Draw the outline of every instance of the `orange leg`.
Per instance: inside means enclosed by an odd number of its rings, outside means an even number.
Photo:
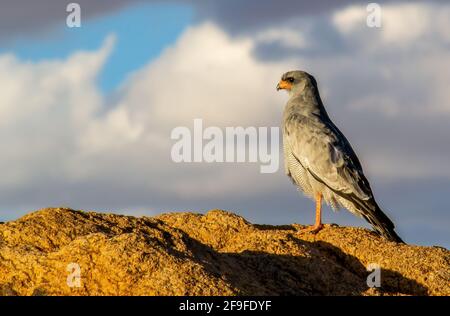
[[[320,193],[316,194],[316,213],[315,224],[312,226],[308,227],[305,229],[303,230],[312,233],[316,233],[320,231],[323,227],[321,220],[321,211],[322,199],[322,195],[323,194]]]

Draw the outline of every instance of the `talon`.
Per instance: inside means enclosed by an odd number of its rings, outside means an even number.
[[[300,233],[307,233],[316,234],[321,230],[322,230],[324,226],[321,224],[317,225],[313,225],[305,228],[300,231]]]

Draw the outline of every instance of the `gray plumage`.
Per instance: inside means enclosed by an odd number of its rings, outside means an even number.
[[[391,241],[403,242],[394,230],[394,224],[382,211],[375,201],[370,185],[364,174],[360,163],[349,142],[330,119],[322,103],[315,78],[304,71],[292,71],[284,74],[281,80],[289,85],[289,100],[286,105],[283,116],[283,141],[285,164],[285,172],[300,189],[308,196],[312,198],[317,194],[321,194],[326,203],[336,210],[343,207],[356,215],[364,218],[371,224],[376,232]]]

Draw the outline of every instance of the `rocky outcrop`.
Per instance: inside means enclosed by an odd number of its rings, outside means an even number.
[[[253,225],[237,215],[219,210],[210,211],[205,215],[189,213],[171,213],[153,217],[135,217],[56,208],[41,210],[14,221],[0,224],[0,294],[5,295],[450,295],[450,252],[443,248],[395,244],[384,240],[365,229],[326,225],[322,231],[315,235],[302,233],[300,225],[273,226]],[[371,280],[379,280],[381,287],[369,287],[367,281],[369,274]],[[379,272],[368,272],[367,267],[372,264],[380,267]]]

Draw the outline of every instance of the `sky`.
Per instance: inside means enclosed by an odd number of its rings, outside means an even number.
[[[287,94],[276,91],[275,87],[283,72],[295,69],[306,70],[315,76],[327,111],[352,144],[361,161],[378,202],[395,223],[399,233],[408,243],[450,247],[450,217],[446,200],[450,192],[450,71],[450,3],[443,1],[381,1],[381,28],[369,28],[366,22],[368,1],[331,1],[314,3],[310,1],[188,1],[78,1],[81,9],[81,28],[68,28],[66,22],[68,1],[47,0],[37,1],[0,1],[0,168],[0,221],[14,220],[33,210],[59,206],[141,216],[177,211],[205,212],[210,209],[225,209],[241,215],[251,222],[271,224],[313,223],[314,203],[298,192],[284,173],[282,160],[276,173],[261,173],[257,163],[175,163],[171,158],[171,131],[178,126],[193,129],[193,119],[201,118],[205,127],[279,127]],[[368,227],[364,221],[343,210],[336,213],[325,207],[324,222]]]

